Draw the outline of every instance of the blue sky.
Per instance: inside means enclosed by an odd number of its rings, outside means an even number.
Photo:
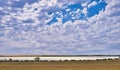
[[[57,54],[61,55],[65,54],[70,55],[98,54],[102,55],[107,54],[115,55],[116,54],[120,54],[120,19],[119,21],[120,15],[120,1],[118,0],[6,0],[0,0],[0,55],[9,54],[33,54],[52,55]]]

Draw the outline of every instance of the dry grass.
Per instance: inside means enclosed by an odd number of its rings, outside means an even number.
[[[66,62],[68,61],[64,62],[0,62],[0,70],[120,70],[120,60],[104,60],[102,61],[74,61]]]

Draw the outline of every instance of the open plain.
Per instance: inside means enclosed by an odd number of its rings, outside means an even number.
[[[82,61],[53,61],[47,62],[49,61],[34,62],[0,62],[0,70],[120,70],[120,60],[118,59],[116,60],[96,60]]]

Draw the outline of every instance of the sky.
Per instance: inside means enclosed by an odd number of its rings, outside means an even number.
[[[120,55],[120,0],[0,0],[0,55],[14,55],[18,54],[41,55],[93,55]]]

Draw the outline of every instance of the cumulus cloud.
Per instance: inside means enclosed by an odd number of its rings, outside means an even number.
[[[120,45],[120,22],[119,18],[120,18],[119,12],[120,10],[118,4],[119,6],[120,2],[117,0],[107,0],[107,5],[105,9],[105,11],[100,11],[99,14],[96,15],[90,18],[87,18],[87,20],[75,20],[74,22],[70,21],[68,21],[64,23],[62,22],[62,18],[57,18],[57,20],[58,22],[53,23],[55,24],[47,25],[46,21],[47,23],[55,13],[50,14],[49,16],[48,12],[47,14],[48,10],[43,12],[43,10],[48,9],[57,5],[59,5],[60,2],[63,7],[64,2],[65,3],[69,3],[68,1],[70,1],[70,3],[80,2],[79,0],[76,1],[72,0],[60,0],[62,1],[53,0],[47,1],[49,0],[41,0],[38,2],[34,2],[36,3],[30,4],[26,3],[23,7],[18,10],[14,12],[8,11],[8,14],[1,16],[3,17],[0,22],[0,37],[1,35],[0,41],[0,45],[2,49],[15,48],[19,48],[14,50],[20,50],[16,53],[23,53],[21,54],[29,53],[29,51],[34,51],[29,54],[119,54],[118,53],[120,49],[120,48],[117,47]],[[88,2],[86,2],[83,0],[80,1],[85,4],[81,5],[85,7],[84,8],[82,11],[83,13],[87,14],[87,6],[91,7],[97,4],[95,1],[87,5]],[[111,49],[111,47],[116,47],[119,49]],[[111,53],[111,51],[117,52],[115,53]],[[1,6],[1,10],[3,10],[3,8]],[[11,54],[14,53],[16,52],[11,52]],[[7,11],[8,10],[4,10],[5,11]],[[103,52],[106,51],[105,53]],[[24,50],[25,48],[25,52]]]
[[[88,5],[88,9],[89,8],[93,6],[97,5],[97,3],[98,2],[94,1]]]

